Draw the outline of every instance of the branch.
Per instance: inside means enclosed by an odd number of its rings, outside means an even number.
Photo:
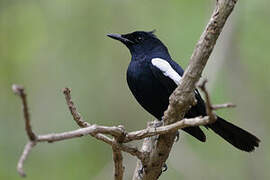
[[[209,115],[210,122],[208,123],[214,123],[216,121],[217,117],[215,113],[214,114],[214,110],[216,110],[224,108],[232,108],[237,106],[231,103],[222,104],[216,105],[212,105],[211,103],[210,96],[206,88],[206,85],[207,81],[205,78],[202,82],[197,85],[203,92],[204,93],[206,102],[205,101],[206,106],[206,110],[208,117]]]
[[[21,98],[22,102],[23,116],[24,114],[25,124],[25,129],[29,139],[29,141],[25,146],[24,150],[18,162],[17,166],[17,170],[19,174],[23,177],[27,176],[26,175],[23,170],[23,166],[24,162],[27,158],[28,155],[33,147],[35,146],[37,137],[36,136],[32,130],[31,124],[30,121],[30,115],[28,109],[26,94],[24,91],[24,87],[19,85],[12,85],[12,91]]]
[[[26,145],[22,154],[18,162],[17,169],[20,175],[24,177],[26,175],[23,170],[23,165],[32,148],[38,143],[43,142],[49,142],[49,143],[61,141],[81,137],[86,135],[90,135],[112,146],[113,154],[113,158],[115,166],[115,179],[119,180],[123,179],[124,168],[123,163],[123,159],[121,151],[126,152],[138,158],[144,167],[149,160],[149,155],[152,149],[149,149],[148,142],[155,140],[155,136],[168,133],[174,132],[178,130],[189,126],[193,126],[204,125],[209,123],[209,117],[199,117],[188,119],[184,119],[181,121],[168,125],[159,127],[150,124],[148,128],[142,130],[130,132],[126,132],[123,126],[112,126],[112,127],[96,125],[92,125],[83,120],[81,116],[77,110],[72,100],[71,101],[70,89],[65,88],[64,92],[67,103],[72,115],[74,119],[82,128],[71,131],[64,132],[60,133],[54,133],[42,135],[35,135],[35,139],[31,140],[29,136],[29,141]],[[24,112],[24,119],[27,123],[27,127],[26,129],[28,135],[32,130],[27,105],[26,96],[23,87],[15,85],[13,87],[14,92],[19,91],[24,93],[17,93],[23,100]],[[125,145],[124,143],[136,140],[140,140],[146,138],[150,138],[145,140],[143,147],[141,151],[136,148],[129,145]],[[106,135],[110,135],[114,137],[113,139]],[[23,96],[20,95],[24,94]]]
[[[238,0],[217,0],[214,12],[213,13],[192,54],[189,65],[186,69],[180,84],[175,90],[170,97],[170,102],[168,108],[165,112],[163,118],[165,125],[171,124],[183,119],[186,113],[194,103],[194,93],[195,85],[201,76],[203,70],[214,47],[217,39],[220,34],[226,21],[228,17],[231,13],[237,1]],[[143,180],[158,179],[161,173],[162,167],[168,157],[176,135],[176,132],[159,136],[158,141],[152,145],[154,150],[151,153],[151,158],[146,169],[147,173],[144,173],[142,177]]]
[[[182,120],[169,125],[158,127],[149,127],[145,129],[137,131],[131,132],[127,134],[124,142],[128,142],[136,140],[144,139],[144,138],[158,135],[172,133],[180,129],[182,129],[188,127],[203,125],[205,125],[209,123],[209,119],[211,119],[207,116],[203,117],[198,117],[187,119],[186,118]]]
[[[30,122],[30,116],[28,108],[27,103],[26,95],[24,91],[24,87],[19,85],[14,85],[16,84],[12,85],[12,89],[15,94],[19,96],[20,96],[20,97],[22,101],[23,112],[25,121],[25,127],[28,137],[31,141],[34,141],[36,138],[36,136],[32,130],[32,128]]]
[[[210,119],[210,123],[214,123],[216,121],[217,117],[215,113],[213,111],[212,105],[211,103],[210,96],[206,88],[206,85],[207,81],[205,78],[198,86],[204,93],[205,96],[206,112]]]
[[[122,141],[122,139],[125,134],[125,130],[122,125],[111,129],[111,127],[105,127],[105,129],[107,129],[107,134],[117,137],[118,141],[118,142],[117,142],[105,135],[100,133],[94,132],[96,133],[90,133],[91,136],[108,144],[112,146],[117,146],[117,148],[121,149],[121,150],[130,154],[137,157],[138,159],[142,159],[142,152],[139,151],[136,147],[132,147],[119,143],[119,141]],[[74,121],[82,128],[88,127],[92,125],[85,121],[84,121],[74,104],[71,98],[71,89],[67,88],[65,88],[63,89],[63,93],[65,96],[66,102],[69,108],[70,112],[73,117]],[[106,132],[103,131],[103,133],[106,133]]]
[[[23,167],[24,163],[33,147],[37,144],[33,141],[29,141],[25,146],[22,154],[17,164],[17,170],[20,176],[22,177],[26,177],[26,175],[23,169]]]
[[[114,172],[114,179],[117,180],[122,180],[123,178],[124,173],[123,158],[120,148],[117,147],[119,146],[113,145],[112,148],[113,152],[114,168],[115,169]]]
[[[227,108],[234,108],[237,106],[235,104],[229,103],[224,103],[226,104],[222,104],[212,105],[212,109],[215,110]]]

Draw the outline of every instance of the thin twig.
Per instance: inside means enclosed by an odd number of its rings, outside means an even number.
[[[234,108],[237,106],[235,104],[229,103],[226,103],[222,104],[212,105],[212,109],[215,110],[227,108]]]
[[[112,146],[116,146],[121,149],[121,150],[130,154],[137,157],[137,158],[142,159],[142,153],[136,148],[138,147],[132,147],[122,144],[118,143],[119,141],[122,142],[124,137],[126,133],[124,127],[120,125],[121,126],[115,127],[114,133],[106,133],[113,136],[117,137],[118,141],[117,143],[107,136],[103,134],[99,133],[90,133],[91,136],[108,144]],[[91,124],[83,120],[83,119],[79,112],[78,112],[76,107],[71,97],[71,89],[69,88],[64,88],[62,91],[65,96],[66,102],[69,108],[70,112],[73,117],[73,118],[78,125],[83,128],[91,126]],[[105,133],[106,132],[103,132],[101,133]]]
[[[14,85],[16,84],[12,85],[12,89],[15,94],[19,96],[20,96],[20,97],[22,101],[23,112],[25,121],[25,127],[28,137],[31,141],[34,141],[36,138],[36,136],[32,130],[31,124],[30,121],[30,116],[27,103],[26,93],[24,91],[24,87],[19,85]]]
[[[215,113],[214,114],[212,106],[210,96],[206,88],[207,79],[205,79],[200,83],[199,82],[198,86],[203,92],[205,96],[206,111],[208,116],[209,116],[210,119],[210,123],[214,123],[216,121],[217,117]]]
[[[205,79],[197,85],[203,92],[204,93],[206,102],[205,101],[207,114],[208,115],[210,119],[209,123],[211,123],[215,122],[217,117],[215,113],[213,112],[216,110],[224,108],[232,108],[237,106],[231,103],[220,104],[216,105],[212,105],[210,96],[208,91],[207,90],[206,86],[207,80]]]
[[[21,154],[20,158],[17,164],[17,170],[20,175],[20,176],[25,177],[26,177],[26,175],[23,169],[23,167],[24,163],[33,147],[37,144],[36,143],[35,141],[30,141],[25,145],[22,155]]]
[[[66,102],[69,108],[70,112],[71,113],[73,118],[75,121],[81,128],[90,126],[90,124],[88,122],[84,121],[82,117],[78,111],[77,110],[71,98],[71,89],[69,88],[64,88],[62,91],[65,96]]]

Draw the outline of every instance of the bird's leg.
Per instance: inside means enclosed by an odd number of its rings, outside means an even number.
[[[180,134],[178,130],[176,133],[175,140],[175,142],[178,142],[180,138]]]

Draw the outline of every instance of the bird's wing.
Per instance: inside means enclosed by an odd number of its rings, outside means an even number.
[[[171,60],[170,63],[167,61],[160,58],[152,58],[150,67],[155,77],[167,90],[169,94],[170,95],[181,82],[182,76],[184,71],[183,70],[177,63]],[[205,104],[198,90],[196,88],[194,92],[197,102],[196,106],[193,106],[191,112],[192,110],[193,115],[190,115],[190,117],[194,117],[202,115],[206,115],[205,108]]]
[[[178,84],[180,84],[181,80],[181,75],[183,74],[183,70],[182,69],[179,65],[174,62],[173,61],[172,65],[167,61],[160,58],[153,58],[151,61],[150,69],[151,69],[154,76],[167,90],[168,92],[168,96],[174,91]],[[198,127],[190,127],[188,128],[184,128],[183,130],[200,140],[200,141],[205,142],[206,138],[202,130]],[[195,109],[196,115],[197,113],[197,108],[196,108],[192,111],[193,113]],[[198,114],[199,116],[199,111]]]
[[[151,63],[150,68],[154,76],[167,90],[169,95],[171,94],[180,82],[181,81],[181,77],[171,66],[167,61],[160,58],[153,58],[151,61]]]

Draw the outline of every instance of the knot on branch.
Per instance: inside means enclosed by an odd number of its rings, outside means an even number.
[[[120,131],[119,135],[116,137],[115,137],[118,143],[123,143],[126,137],[127,133],[123,125],[118,125],[118,128]]]

